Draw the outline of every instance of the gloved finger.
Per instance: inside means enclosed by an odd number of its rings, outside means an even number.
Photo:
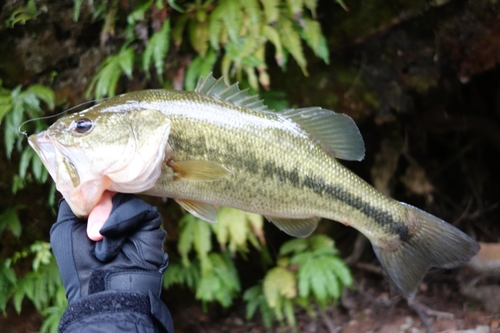
[[[99,231],[110,216],[113,206],[112,199],[116,192],[105,191],[97,204],[94,208],[89,215],[87,223],[87,234],[90,239],[94,241],[101,241],[103,238]]]
[[[129,237],[140,230],[159,230],[161,223],[161,218],[156,208],[146,203],[142,200],[133,195],[117,193],[113,198],[113,209],[108,219],[99,233],[104,236],[104,239],[96,244],[94,255],[102,262],[108,262],[114,259],[116,255],[120,252],[123,246],[129,239]]]
[[[156,208],[148,204],[134,195],[118,193],[112,199],[113,207],[110,216],[104,224],[100,231],[100,234],[106,237],[122,237],[137,230],[146,228],[157,229],[161,224],[161,218],[159,221],[154,217],[159,216]]]
[[[76,244],[73,235],[85,230],[85,223],[74,215],[69,206],[65,200],[60,200],[57,221],[51,228],[50,233],[50,241],[54,255],[55,256],[66,291],[66,296],[70,302],[79,297],[80,291],[80,285],[78,279],[78,273],[74,257],[74,252],[75,248],[85,253],[91,246],[90,242],[79,242],[76,238]]]

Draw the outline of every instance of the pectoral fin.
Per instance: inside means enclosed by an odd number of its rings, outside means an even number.
[[[209,161],[199,160],[185,160],[183,161],[171,161],[167,163],[170,167],[174,169],[178,177],[185,179],[193,180],[208,181],[218,180],[225,177],[231,175],[231,171],[224,167],[218,164]]]
[[[216,209],[212,205],[200,202],[184,199],[174,199],[180,205],[187,211],[193,215],[208,222],[214,223],[217,222],[216,215]]]
[[[266,220],[267,219],[278,227],[279,229],[292,236],[302,238],[308,237],[316,228],[318,224],[319,218],[315,217],[301,219],[285,218],[274,217],[266,216]]]

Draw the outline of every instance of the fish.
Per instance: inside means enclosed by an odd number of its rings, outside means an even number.
[[[262,215],[284,232],[295,237],[307,237],[315,230],[321,217],[337,221],[356,229],[369,239],[376,255],[388,276],[403,294],[413,298],[420,282],[430,267],[452,268],[467,262],[480,249],[477,242],[454,226],[424,211],[386,196],[341,164],[337,159],[359,161],[364,158],[365,150],[363,139],[357,126],[349,116],[319,107],[293,109],[271,112],[259,97],[239,89],[238,84],[227,85],[222,77],[217,79],[209,75],[200,79],[194,91],[164,90],[134,91],[110,98],[82,111],[61,117],[45,131],[29,136],[29,142],[40,158],[74,213],[83,218],[89,215],[105,191],[133,193],[172,198],[191,214],[209,222],[216,222],[216,207],[227,206]]]

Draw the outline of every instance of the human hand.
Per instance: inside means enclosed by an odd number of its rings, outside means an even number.
[[[71,310],[71,315],[64,315],[60,325],[68,325],[88,309],[88,302],[92,301],[92,309],[101,309],[96,314],[113,309],[119,309],[137,314],[144,313],[144,306],[166,331],[173,332],[171,319],[167,308],[159,298],[161,292],[162,276],[168,264],[168,256],[163,250],[163,243],[166,232],[160,228],[161,218],[156,209],[133,195],[117,193],[101,208],[89,216],[89,220],[95,219],[90,226],[73,214],[68,204],[64,200],[60,202],[57,221],[51,229],[51,242],[65,288],[70,307],[67,312]],[[99,233],[100,241],[96,242],[88,238],[96,236],[95,229]],[[101,224],[102,228],[96,228]]]

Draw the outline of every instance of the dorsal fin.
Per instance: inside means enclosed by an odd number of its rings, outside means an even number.
[[[227,101],[237,106],[241,106],[260,111],[267,111],[268,109],[263,100],[259,99],[259,95],[251,95],[248,93],[248,89],[240,90],[237,83],[228,86],[224,81],[224,77],[215,80],[211,73],[204,79],[200,78],[194,90],[195,92],[215,97],[219,99]]]
[[[347,160],[355,160],[359,161],[363,159],[365,152],[364,143],[360,132],[353,120],[348,116],[344,114],[338,114],[330,110],[324,109],[320,107],[309,107],[311,108],[293,109],[285,110],[277,114],[293,121],[315,138],[324,150],[331,155],[337,158]]]

